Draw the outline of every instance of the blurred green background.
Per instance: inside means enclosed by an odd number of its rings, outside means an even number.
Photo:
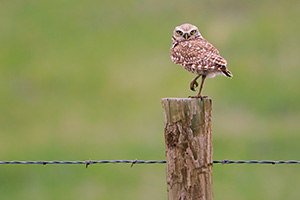
[[[164,97],[185,97],[196,94],[189,90],[189,84],[194,75],[172,63],[169,54],[172,32],[175,26],[188,22],[196,25],[204,37],[214,45],[228,61],[228,67],[234,75],[233,79],[218,77],[206,81],[203,93],[213,99],[214,160],[251,160],[300,160],[300,102],[300,55],[300,1],[244,0],[181,1],[175,0],[164,1],[158,0],[147,1],[129,0],[98,1],[94,0],[82,1],[55,0],[49,1],[13,1],[1,0],[0,8],[0,160],[94,160],[115,159],[164,160],[163,114],[160,99]],[[141,199],[167,199],[165,172],[165,165],[136,165],[132,168],[127,164],[91,165],[87,170],[83,165],[49,165],[45,166],[13,165],[0,166],[0,199],[120,199],[124,200]],[[265,199],[269,200],[298,199],[300,194],[300,165],[214,165],[214,199],[235,200]]]

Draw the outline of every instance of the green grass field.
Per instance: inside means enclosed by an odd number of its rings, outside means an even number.
[[[160,99],[166,97],[186,97],[194,94],[189,89],[189,84],[194,75],[172,63],[169,54],[172,32],[175,26],[188,22],[196,25],[204,37],[214,45],[228,62],[228,67],[235,77],[231,80],[221,76],[206,81],[203,93],[213,99],[214,160],[300,160],[300,80],[298,76],[300,72],[300,2],[292,0],[284,1],[240,1],[236,0],[190,1],[136,1],[98,1],[94,0],[84,1],[0,1],[0,160],[97,160],[133,159],[146,160],[165,160],[163,113]],[[0,199],[46,199],[69,199],[140,200],[167,199],[165,172],[165,165],[136,165],[132,168],[127,164],[91,165],[87,170],[84,165],[6,165],[0,166]],[[213,166],[215,200],[291,200],[298,199],[300,194],[300,165],[221,165]]]

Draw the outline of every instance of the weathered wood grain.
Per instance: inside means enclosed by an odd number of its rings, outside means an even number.
[[[212,168],[213,162],[212,130],[211,125],[211,120],[212,102],[210,98],[206,97],[207,98],[166,98],[162,99],[162,103],[164,111],[165,123],[165,138],[167,169],[167,180],[168,200],[213,200]]]

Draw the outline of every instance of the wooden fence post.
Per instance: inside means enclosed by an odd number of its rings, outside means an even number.
[[[212,102],[210,98],[206,97],[204,98],[163,98],[162,103],[164,111],[165,125],[165,131],[166,161],[167,184],[168,200],[213,200],[212,166],[213,162],[212,153],[213,155],[212,137],[211,118]]]

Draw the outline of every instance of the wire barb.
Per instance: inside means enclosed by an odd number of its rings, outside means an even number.
[[[134,164],[136,164],[138,160],[136,159],[132,161],[131,168],[132,168]]]
[[[89,159],[86,163],[86,168],[88,168],[88,165],[92,164],[91,163],[91,159]]]
[[[229,161],[230,160],[226,159],[222,161],[222,165],[223,165]]]

